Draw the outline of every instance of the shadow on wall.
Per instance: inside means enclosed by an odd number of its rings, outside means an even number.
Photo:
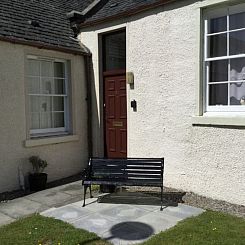
[[[92,56],[88,56],[87,59],[87,105],[88,109],[87,111],[88,123],[87,128],[88,126],[88,149],[89,157],[103,157],[103,147],[99,147],[104,145],[103,144],[103,120],[99,120],[103,118],[103,109],[102,104],[100,100],[100,98],[103,98],[103,86],[99,85],[99,98],[98,96],[96,92],[95,75],[95,73],[92,60]],[[86,46],[86,48],[90,53],[90,51]]]

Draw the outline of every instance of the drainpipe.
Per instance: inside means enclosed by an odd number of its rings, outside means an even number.
[[[87,110],[87,133],[88,151],[88,159],[90,159],[93,155],[93,150],[92,131],[92,108],[91,89],[91,76],[92,58],[92,53],[91,55],[85,56],[85,65],[86,87],[86,92]]]

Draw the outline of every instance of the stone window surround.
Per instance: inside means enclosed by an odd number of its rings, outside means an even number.
[[[31,46],[26,46],[24,51],[25,61],[24,74],[26,74],[27,60],[28,55],[42,56],[43,57],[51,58],[56,57],[54,58],[66,60],[69,62],[69,68],[70,72],[69,73],[70,89],[71,97],[69,101],[69,112],[70,116],[69,127],[69,131],[60,133],[59,135],[55,134],[52,134],[44,136],[31,137],[30,132],[29,111],[29,105],[28,98],[26,101],[26,138],[23,142],[24,147],[28,148],[49,145],[54,144],[58,144],[71,142],[75,142],[80,140],[80,138],[76,131],[75,115],[76,107],[74,103],[75,99],[74,90],[75,85],[73,83],[73,74],[75,74],[74,66],[74,62],[72,57],[73,55],[55,51],[51,50],[39,49],[34,48]],[[26,79],[25,80],[25,93],[27,98],[28,92],[27,90],[28,86]]]

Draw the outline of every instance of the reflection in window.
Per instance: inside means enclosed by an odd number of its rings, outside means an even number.
[[[226,56],[227,54],[227,34],[218,34],[220,35],[215,35],[211,36],[208,38],[209,42],[209,57],[215,57]]]
[[[103,54],[104,60],[104,71],[118,70],[125,69],[126,69],[126,34],[125,30],[120,32],[114,33],[103,36],[103,42],[104,50]]]
[[[230,55],[245,54],[245,31],[238,31],[236,32],[232,32],[228,35],[230,35]]]
[[[245,80],[245,58],[238,58],[234,59],[231,59],[230,62],[230,80],[232,81],[236,81]]]
[[[209,105],[227,105],[228,103],[228,85],[226,84],[216,84],[214,85],[210,85],[209,90]]]
[[[220,60],[216,61],[211,61],[210,64],[210,77],[209,81],[212,82],[228,81],[228,60]]]
[[[225,16],[223,17],[215,18],[210,20],[210,27],[209,25],[210,30],[209,33],[215,33],[222,32],[227,30],[227,17]]]
[[[237,13],[239,14],[234,14],[229,16],[229,29],[231,30],[244,28],[245,26],[245,13]]]

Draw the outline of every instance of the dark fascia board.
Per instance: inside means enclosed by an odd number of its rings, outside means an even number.
[[[70,12],[66,14],[66,15],[68,19],[79,18],[83,19],[84,18],[84,14],[81,12],[73,10],[73,11]]]
[[[17,44],[30,46],[35,47],[41,49],[45,49],[49,50],[58,51],[70,54],[78,55],[83,56],[91,56],[91,54],[86,52],[76,50],[63,47],[61,47],[53,45],[48,45],[43,43],[31,41],[23,40],[15,38],[10,37],[6,37],[0,36],[0,41],[3,41],[12,43]]]
[[[76,19],[83,21],[84,21],[86,16],[100,3],[104,0],[95,0],[90,4],[81,12],[73,10],[70,12],[66,14],[67,18],[71,20],[78,18]]]
[[[120,12],[122,13],[117,14],[107,17],[99,19],[93,21],[89,21],[84,23],[80,23],[79,26],[80,29],[88,27],[97,25],[103,23],[115,20],[122,18],[128,17],[151,9],[177,1],[178,0],[161,0],[161,1],[151,4],[149,4],[135,8],[131,10]]]

